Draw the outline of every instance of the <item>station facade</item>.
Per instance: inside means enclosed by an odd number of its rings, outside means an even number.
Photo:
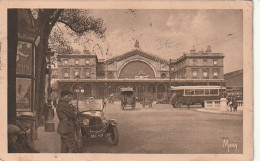
[[[185,53],[179,58],[175,60],[166,60],[152,54],[144,52],[138,47],[134,50],[107,60],[99,60],[97,56],[86,51],[82,54],[58,54],[58,67],[52,71],[52,77],[57,79],[59,93],[63,90],[68,90],[73,91],[75,97],[94,96],[98,98],[103,98],[113,94],[115,99],[119,98],[121,87],[132,87],[137,98],[149,97],[152,96],[156,101],[168,96],[168,90],[172,84],[174,86],[185,85],[189,86],[206,85],[213,85],[224,86],[223,65],[223,61],[224,57],[222,53],[211,53],[210,47],[205,51],[196,52],[193,48],[189,53]]]

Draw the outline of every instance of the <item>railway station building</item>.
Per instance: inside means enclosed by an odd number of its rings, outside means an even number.
[[[120,89],[123,87],[133,87],[136,98],[148,97],[152,96],[156,101],[168,96],[168,89],[172,86],[191,86],[208,85],[225,86],[223,70],[223,63],[224,55],[221,53],[211,53],[210,45],[205,52],[203,51],[196,52],[194,48],[188,53],[183,53],[183,55],[177,59],[171,59],[167,60],[141,50],[138,44],[135,44],[136,49],[115,57],[105,60],[101,60],[95,55],[87,51],[81,54],[60,54],[57,56],[58,60],[57,68],[52,70],[52,78],[57,79],[58,89],[58,93],[66,89],[74,92],[74,97],[94,96],[98,98],[104,98],[113,95],[114,99],[118,99],[120,95]]]

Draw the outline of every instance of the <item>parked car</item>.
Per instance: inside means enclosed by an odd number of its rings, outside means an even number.
[[[98,139],[105,138],[109,143],[113,145],[117,145],[118,143],[119,138],[117,126],[117,120],[115,119],[107,119],[104,115],[103,108],[104,110],[104,104],[102,99],[96,99],[92,97],[79,101],[78,102],[78,109],[80,113],[80,115],[79,119],[81,128],[80,128],[82,136],[82,140]]]

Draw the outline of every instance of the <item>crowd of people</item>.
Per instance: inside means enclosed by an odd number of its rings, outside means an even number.
[[[237,111],[238,105],[238,104],[237,100],[235,96],[230,96],[232,97],[228,97],[227,100],[227,104],[229,108],[229,111],[233,112],[232,111],[234,112]]]

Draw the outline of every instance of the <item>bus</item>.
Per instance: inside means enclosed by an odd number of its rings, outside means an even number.
[[[207,100],[220,100],[220,99],[225,92],[226,88],[222,86],[171,86],[170,90],[169,88],[170,96],[170,103],[171,103],[173,107],[181,107],[184,105],[188,105],[201,104],[202,107],[204,107],[204,101]]]

